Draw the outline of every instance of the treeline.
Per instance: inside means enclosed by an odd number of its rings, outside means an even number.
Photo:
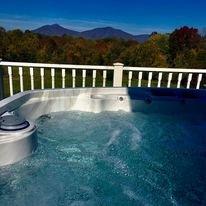
[[[3,28],[0,28],[0,57],[5,61],[43,62],[46,63],[60,63],[81,64],[104,65],[111,65],[115,62],[121,62],[129,66],[161,67],[193,68],[206,68],[206,38],[199,35],[197,29],[185,27],[176,30],[170,34],[161,34],[153,33],[147,42],[140,44],[138,42],[130,40],[114,39],[92,40],[88,40],[81,38],[75,38],[67,36],[57,37],[42,36],[28,31],[23,32],[20,30],[7,31]]]

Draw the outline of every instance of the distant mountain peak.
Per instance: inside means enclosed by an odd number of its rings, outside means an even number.
[[[55,23],[56,24],[51,24],[51,26],[56,26],[61,27],[59,24]]]
[[[105,27],[101,28],[97,28],[86,31],[85,31],[81,33],[83,37],[90,39],[96,39],[113,38],[121,38],[126,40],[131,39],[135,39],[135,37],[134,36],[119,29],[117,29],[110,27]]]
[[[94,29],[98,29],[111,30],[118,30],[112,27],[108,26],[106,27],[99,27]]]
[[[53,24],[51,25],[45,25],[32,31],[32,32],[37,33],[42,35],[55,36],[63,36],[63,35],[78,36],[79,34],[79,32],[68,29],[63,27],[58,24]]]
[[[32,32],[37,33],[42,35],[55,36],[60,36],[67,35],[75,37],[82,37],[88,39],[95,39],[114,38],[119,38],[127,40],[135,40],[141,42],[148,40],[149,36],[149,34],[141,35],[133,35],[124,31],[123,30],[114,28],[109,26],[107,27],[96,28],[89,30],[81,32],[79,32],[65,28],[60,25],[56,23],[55,24],[47,25],[45,25],[32,31]]]
[[[52,24],[50,25],[45,25],[47,26],[54,27],[63,28],[66,29],[58,24]]]

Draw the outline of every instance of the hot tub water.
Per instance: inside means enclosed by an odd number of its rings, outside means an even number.
[[[117,112],[103,112],[98,114],[82,112],[61,112],[43,116],[37,120],[37,132],[39,140],[39,146],[36,153],[27,159],[13,165],[0,168],[0,205],[76,205],[204,205],[206,200],[205,194],[206,182],[206,161],[205,157],[206,135],[205,130],[206,120],[203,115],[188,116],[184,115],[170,115],[135,113]]]

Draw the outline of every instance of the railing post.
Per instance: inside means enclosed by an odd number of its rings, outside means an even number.
[[[4,97],[4,88],[3,77],[4,73],[3,68],[0,64],[0,99],[1,101]],[[1,58],[0,61],[1,63]]]
[[[124,64],[120,63],[115,63],[113,64],[114,68],[113,81],[113,87],[122,87],[123,74],[123,70]]]

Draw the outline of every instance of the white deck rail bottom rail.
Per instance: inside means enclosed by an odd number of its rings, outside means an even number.
[[[51,88],[54,89],[55,87],[55,78],[56,70],[61,70],[61,80],[62,88],[66,88],[65,79],[67,70],[71,72],[72,82],[72,87],[75,88],[76,86],[77,71],[81,69],[82,87],[86,87],[87,72],[88,70],[92,71],[90,75],[92,79],[92,87],[96,87],[97,71],[100,70],[102,71],[102,87],[107,87],[107,72],[110,71],[113,73],[113,87],[123,87],[123,80],[127,82],[127,86],[129,87],[133,86],[142,87],[144,81],[144,86],[151,87],[166,87],[168,88],[172,87],[181,88],[181,87],[189,89],[191,88],[191,82],[194,89],[201,89],[204,85],[204,79],[206,75],[206,69],[191,69],[169,68],[160,68],[138,67],[129,67],[125,66],[121,63],[114,63],[113,66],[105,66],[83,65],[55,64],[34,63],[14,62],[8,62],[0,61],[0,99],[3,99],[4,87],[8,86],[10,95],[11,97],[14,93],[13,74],[13,70],[18,70],[18,76],[20,92],[24,92],[24,80],[25,82],[24,74],[25,72],[29,73],[30,85],[30,89],[34,90],[36,85],[35,80],[34,74],[34,70],[39,70],[40,82],[39,88],[44,89],[45,87],[45,69],[50,69],[51,84]],[[5,83],[3,69],[7,71],[8,79],[7,83]],[[28,80],[28,74],[27,76],[27,82]],[[165,83],[165,86],[162,84]]]

